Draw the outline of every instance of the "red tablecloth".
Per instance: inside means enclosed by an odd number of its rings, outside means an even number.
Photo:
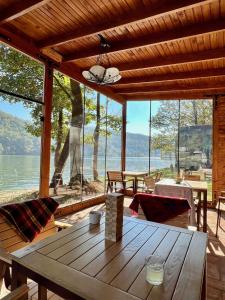
[[[142,209],[147,220],[157,222],[164,222],[181,214],[191,209],[191,208],[187,200],[188,199],[180,198],[163,196],[151,194],[141,193],[137,193],[134,197],[132,202],[129,207],[133,211],[138,215],[139,204]]]

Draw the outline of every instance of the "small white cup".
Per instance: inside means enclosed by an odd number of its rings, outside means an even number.
[[[91,224],[95,224],[95,225],[100,223],[101,215],[102,217],[102,212],[96,211],[91,211],[89,214],[89,223]]]

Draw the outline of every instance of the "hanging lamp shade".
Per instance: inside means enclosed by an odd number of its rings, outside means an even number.
[[[90,71],[83,71],[82,74],[85,79],[91,82],[93,82],[101,85],[105,85],[114,83],[121,79],[121,76],[118,69],[114,67],[106,68],[100,65],[94,65],[88,70]]]
[[[100,54],[97,59],[97,63],[88,70],[83,71],[82,74],[85,79],[91,82],[101,85],[105,85],[114,83],[121,79],[121,76],[118,69],[116,67],[112,67],[106,68],[102,65],[102,61],[105,55],[106,59],[107,58],[109,66],[109,59],[106,53],[104,54]],[[110,46],[108,42],[101,36],[100,37],[100,42],[101,40],[100,46],[104,48],[110,48]]]

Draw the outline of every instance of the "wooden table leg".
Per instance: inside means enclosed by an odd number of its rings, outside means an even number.
[[[202,287],[201,300],[206,300],[207,298],[207,260],[206,258],[204,269],[204,273]]]
[[[134,177],[134,194],[138,193],[137,192],[137,179],[138,178]]]
[[[198,194],[198,198],[197,211],[197,228],[198,232],[200,230],[200,226],[201,212],[201,192],[196,193]]]
[[[204,191],[203,202],[203,232],[207,232],[207,191]]]
[[[23,284],[27,284],[27,276],[25,274],[21,273],[22,272],[18,270],[17,263],[13,261],[12,264],[12,290],[16,290],[15,289]],[[23,300],[28,299],[27,295],[20,299]]]
[[[47,291],[46,287],[42,286],[43,285],[38,284],[38,299],[41,300],[47,300]]]

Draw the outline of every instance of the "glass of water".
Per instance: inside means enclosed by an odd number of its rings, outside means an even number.
[[[163,282],[164,272],[164,264],[165,262],[163,258],[159,256],[155,255],[150,255],[152,256],[146,257],[146,281],[153,285],[159,285]]]

